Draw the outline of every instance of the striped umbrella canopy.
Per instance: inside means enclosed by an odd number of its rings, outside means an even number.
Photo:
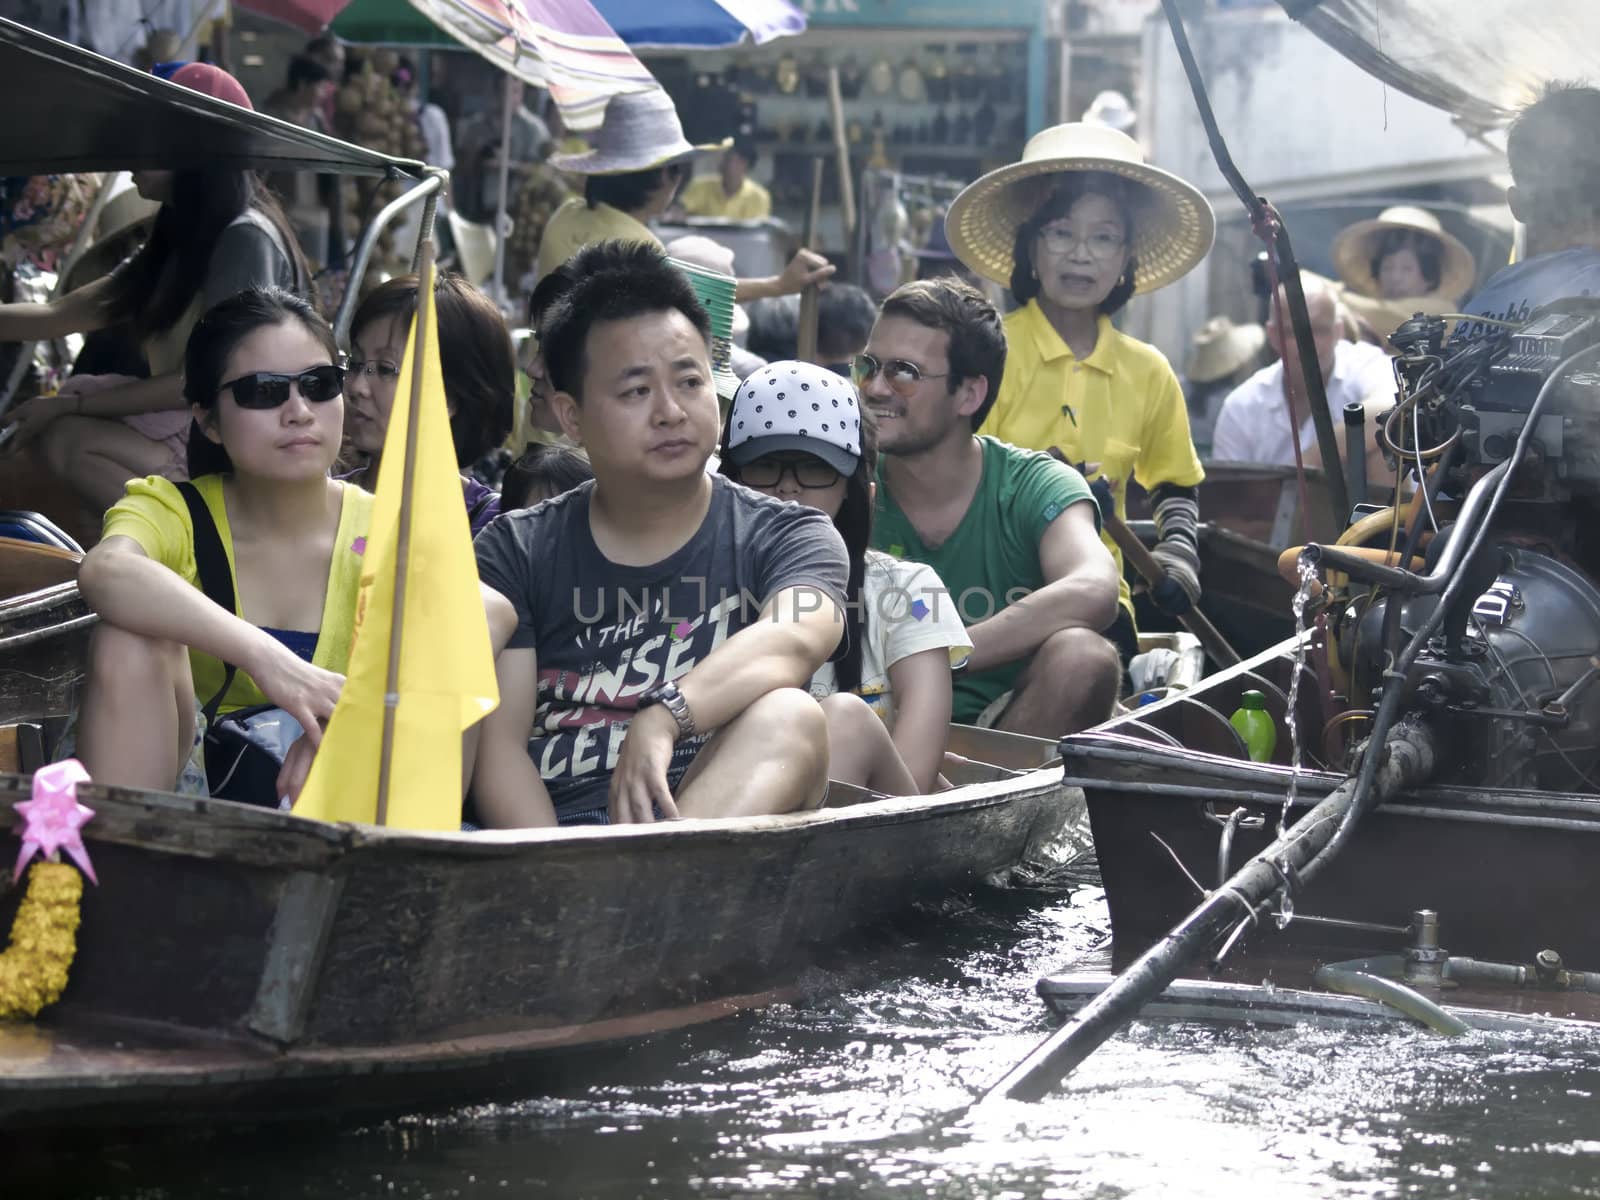
[[[748,40],[760,45],[780,37],[800,34],[806,30],[806,18],[798,8],[786,0],[595,0],[596,6],[606,20],[630,46],[654,48],[712,48],[732,46]]]
[[[588,0],[357,0],[342,11],[332,30],[347,41],[399,45],[439,45],[438,30],[526,83],[549,89],[569,129],[596,129],[612,94],[650,90],[660,85]]]
[[[788,0],[593,0],[597,12],[628,46],[655,48],[710,48],[731,46],[747,40],[759,44],[806,30],[806,17]],[[404,0],[345,0],[333,30],[350,42],[416,46],[451,45],[451,41],[432,21]],[[244,0],[252,6],[290,4],[341,7],[340,0]]]

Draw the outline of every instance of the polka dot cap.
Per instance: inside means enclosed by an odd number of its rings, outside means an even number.
[[[737,389],[728,418],[727,459],[738,467],[777,451],[802,451],[815,455],[845,476],[854,473],[861,459],[861,414],[856,389],[851,381],[819,365],[794,361],[772,363],[747,377]]]

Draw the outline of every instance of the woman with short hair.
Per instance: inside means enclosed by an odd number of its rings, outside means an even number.
[[[1200,599],[1197,486],[1205,476],[1191,438],[1185,401],[1175,373],[1159,350],[1118,330],[1111,321],[1134,295],[1166,286],[1196,266],[1211,248],[1216,222],[1209,204],[1194,186],[1145,162],[1138,144],[1121,132],[1098,125],[1068,124],[1045,130],[1028,141],[1021,161],[990,173],[966,188],[950,206],[945,225],[952,250],[968,268],[1009,288],[1020,307],[1006,318],[1007,358],[998,397],[979,431],[1024,448],[1057,453],[1094,481],[1104,507],[1109,496],[1117,517],[1126,520],[1126,490],[1131,478],[1152,494],[1159,539],[1153,550],[1168,578],[1154,597],[1160,606],[1179,613]],[[1118,618],[1104,634],[1119,646],[1125,664],[1139,651],[1130,588],[1122,581]],[[1107,533],[1104,538],[1121,571],[1120,551]]]
[[[502,445],[512,429],[516,387],[516,356],[509,331],[495,304],[482,292],[456,274],[440,272],[435,289],[438,342],[445,394],[456,458],[462,473],[463,496],[474,535],[500,512],[499,494],[465,473],[486,454]],[[375,489],[400,371],[409,343],[411,324],[417,306],[418,284],[416,276],[403,276],[379,285],[362,300],[353,317],[347,394],[346,435],[363,462],[350,479],[371,491]]]

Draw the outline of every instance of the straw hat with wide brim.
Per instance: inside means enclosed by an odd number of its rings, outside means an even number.
[[[1100,172],[1118,176],[1138,186],[1132,249],[1137,261],[1135,292],[1149,292],[1177,280],[1197,265],[1210,250],[1215,234],[1215,215],[1199,189],[1172,174],[1147,164],[1137,143],[1122,132],[1095,124],[1072,122],[1041,131],[1027,142],[1021,161],[985,175],[967,187],[950,206],[945,226],[951,248],[964,264],[987,279],[1010,286],[1016,232],[1051,195],[1065,173]]]
[[[117,266],[135,242],[144,241],[160,209],[159,203],[145,199],[129,181],[125,181],[103,206],[94,230],[94,240],[67,269],[63,290],[71,291],[108,273]]]
[[[734,140],[730,137],[716,143],[694,145],[687,142],[672,99],[659,87],[646,92],[617,94],[609,100],[601,126],[590,138],[591,148],[583,154],[553,155],[548,162],[557,170],[586,175],[622,174],[653,169],[694,155],[727,149]]]
[[[1215,316],[1206,321],[1192,337],[1189,354],[1185,363],[1185,376],[1194,383],[1208,383],[1228,377],[1257,360],[1266,342],[1265,329],[1259,324],[1236,325],[1226,316]]]
[[[1379,282],[1373,271],[1373,261],[1383,235],[1391,231],[1407,231],[1433,238],[1441,244],[1440,284],[1429,295],[1455,302],[1471,290],[1476,279],[1476,263],[1471,251],[1460,241],[1443,229],[1434,214],[1418,207],[1396,206],[1383,210],[1377,218],[1354,223],[1340,232],[1333,245],[1332,256],[1340,278],[1352,291],[1375,297],[1381,294]]]
[[[1457,304],[1438,293],[1424,296],[1385,300],[1362,295],[1346,288],[1339,293],[1340,301],[1385,340],[1396,331],[1403,322],[1420,312],[1432,316],[1442,316],[1456,309]]]

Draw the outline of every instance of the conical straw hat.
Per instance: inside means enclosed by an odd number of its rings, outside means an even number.
[[[1372,262],[1383,234],[1396,230],[1417,233],[1435,239],[1442,246],[1439,286],[1427,295],[1455,304],[1472,289],[1477,275],[1475,259],[1466,245],[1444,230],[1434,213],[1411,206],[1395,206],[1382,211],[1378,217],[1350,225],[1340,232],[1333,245],[1332,256],[1341,280],[1353,291],[1374,298],[1381,294],[1379,282],[1372,270]]]
[[[1259,324],[1236,325],[1226,316],[1215,316],[1206,321],[1192,337],[1190,351],[1185,364],[1185,376],[1193,383],[1207,383],[1226,378],[1258,358],[1266,341],[1265,329]]]
[[[1208,252],[1215,237],[1215,215],[1201,191],[1173,174],[1147,164],[1137,143],[1122,132],[1096,124],[1072,123],[1048,128],[1029,139],[1020,162],[995,170],[969,185],[950,206],[945,223],[950,247],[966,266],[988,279],[1009,287],[1013,268],[1013,250],[1017,230],[1044,204],[1066,173],[1101,172],[1118,176],[1136,184],[1142,200],[1133,215],[1136,293],[1150,292],[1178,279],[1196,266]]]

